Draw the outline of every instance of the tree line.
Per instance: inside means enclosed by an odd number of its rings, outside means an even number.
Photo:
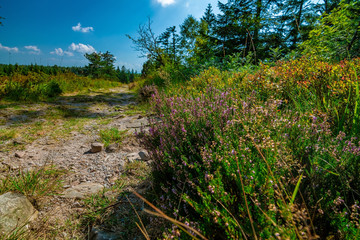
[[[358,57],[360,53],[360,38],[359,34],[360,20],[360,2],[356,0],[325,0],[321,1],[301,0],[229,0],[225,3],[218,2],[219,14],[215,15],[211,4],[209,4],[201,18],[197,19],[189,15],[179,27],[173,26],[167,28],[163,33],[156,35],[151,28],[151,20],[139,27],[137,36],[127,36],[132,40],[135,47],[147,60],[143,66],[143,75],[168,65],[190,69],[197,69],[201,66],[221,64],[234,59],[241,63],[254,63],[275,61],[279,59],[288,59],[307,54],[318,55],[329,60],[341,60],[348,57]]]

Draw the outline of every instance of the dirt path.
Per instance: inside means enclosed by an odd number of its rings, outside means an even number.
[[[92,92],[88,95],[66,96],[53,103],[33,106],[21,106],[22,113],[9,115],[8,119],[7,126],[14,125],[14,120],[20,121],[24,119],[23,128],[32,127],[33,124],[42,123],[42,125],[50,124],[54,124],[54,131],[46,130],[44,136],[39,138],[28,144],[20,137],[10,140],[23,144],[24,150],[12,150],[8,152],[0,152],[0,159],[2,159],[2,164],[8,165],[12,169],[20,168],[24,170],[29,170],[35,167],[51,164],[63,169],[70,170],[74,173],[67,179],[67,185],[74,185],[84,182],[94,182],[107,185],[111,184],[111,180],[121,171],[124,164],[128,159],[132,160],[137,157],[136,153],[143,151],[133,139],[129,136],[122,145],[118,149],[114,149],[110,152],[103,151],[93,154],[89,151],[92,143],[100,141],[99,136],[100,130],[105,129],[116,128],[120,130],[128,130],[129,134],[133,133],[135,130],[139,130],[141,126],[147,126],[146,118],[138,114],[126,115],[122,114],[128,107],[135,105],[134,95],[130,93],[124,88],[119,88],[101,92]],[[58,119],[52,120],[44,118],[49,113],[51,118],[51,111],[53,106],[61,109],[66,114],[63,121]],[[23,112],[24,108],[33,115],[30,116]],[[39,114],[34,114],[35,110]]]
[[[143,113],[133,110],[136,103],[135,96],[124,87],[114,89],[63,96],[50,103],[32,104],[16,104],[0,105],[0,132],[3,136],[0,142],[0,176],[4,177],[6,171],[32,171],[50,165],[67,172],[63,180],[63,191],[60,195],[46,198],[39,205],[40,216],[47,218],[47,227],[57,223],[57,228],[53,235],[54,239],[72,239],[80,236],[76,229],[63,229],[69,220],[69,216],[86,211],[85,206],[81,201],[88,192],[96,193],[104,188],[108,189],[122,181],[122,188],[146,188],[143,182],[136,174],[137,166],[146,172],[149,163],[146,151],[142,149],[136,141],[133,133],[141,128],[146,128],[147,120]],[[100,152],[94,153],[90,151],[92,143],[101,142],[100,132],[111,129],[126,130],[125,139],[119,144],[113,144]],[[126,239],[118,236],[104,237],[108,233],[100,232],[101,226],[91,230],[92,239]],[[111,190],[107,197],[117,198],[118,192]],[[115,232],[119,232],[123,226],[120,224]]]

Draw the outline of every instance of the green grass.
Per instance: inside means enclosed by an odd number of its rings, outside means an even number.
[[[112,144],[116,143],[120,144],[123,141],[127,134],[127,130],[120,130],[116,128],[109,128],[111,129],[100,130],[100,138],[103,143],[104,143],[105,147],[106,147]]]
[[[99,120],[98,118],[97,124],[100,125],[108,125],[112,120],[113,119],[104,118],[100,118]]]
[[[0,129],[0,143],[4,143],[2,142],[7,141],[13,139],[16,135],[16,130],[14,129]]]
[[[81,227],[85,229],[92,225],[97,224],[103,223],[105,219],[109,217],[111,213],[111,206],[116,203],[117,199],[125,185],[125,182],[121,181],[117,181],[112,187],[103,189],[104,190],[100,192],[92,195],[82,200],[82,203],[84,207],[85,211],[80,217]],[[112,195],[108,195],[109,191],[113,193]],[[110,224],[109,222],[106,224]]]
[[[49,166],[47,167],[43,167],[34,171],[20,171],[16,174],[8,174],[8,176],[0,182],[0,194],[12,191],[13,192],[18,192],[23,194],[29,198],[34,202],[45,196],[56,194],[61,188],[62,184],[61,177],[67,172],[57,169],[53,166]]]
[[[135,177],[136,178],[140,180],[144,180],[148,177],[150,173],[150,169],[148,165],[143,161],[134,161],[126,164],[124,169],[126,174],[129,176]]]
[[[143,102],[143,103],[135,105],[131,105],[127,106],[127,107],[124,112],[121,112],[125,115],[130,115],[128,116],[139,114],[143,115],[147,115],[149,110],[149,103]]]

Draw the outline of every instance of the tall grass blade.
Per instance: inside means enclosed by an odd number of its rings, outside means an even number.
[[[192,238],[197,239],[194,235],[190,234],[191,233],[187,232],[190,231],[194,233],[202,239],[207,240],[209,240],[204,236],[201,233],[195,229],[168,216],[159,209],[152,204],[147,200],[139,194],[137,192],[133,191],[133,195],[134,194],[142,200],[153,209],[157,212],[152,212],[148,210],[144,209],[144,211],[156,216],[161,217],[177,225],[187,229],[187,230],[189,231],[184,231],[192,237]]]
[[[303,175],[304,174],[301,174],[298,181],[294,191],[292,195],[292,197],[290,203],[291,204],[293,204],[299,189],[300,185]]]
[[[353,130],[354,128],[357,134],[360,131],[359,126],[359,113],[358,111],[360,99],[359,85],[359,81],[356,70],[353,65],[354,70],[356,85],[356,95],[355,106],[354,113],[353,126]]]

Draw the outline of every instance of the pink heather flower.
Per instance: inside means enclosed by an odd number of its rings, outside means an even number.
[[[211,193],[214,193],[214,190],[212,186],[210,185],[209,184],[208,189]]]
[[[186,133],[187,132],[183,126],[182,125],[181,131],[182,129],[182,132]]]

